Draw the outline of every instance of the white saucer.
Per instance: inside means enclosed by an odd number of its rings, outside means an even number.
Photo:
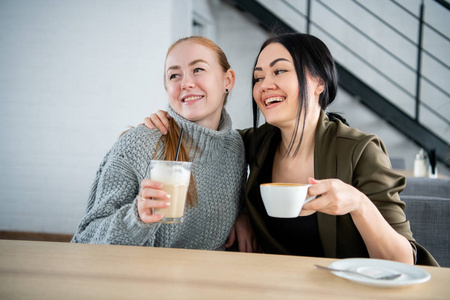
[[[427,281],[432,277],[429,273],[415,266],[387,260],[357,258],[355,259],[344,259],[331,263],[328,267],[337,269],[357,271],[369,275],[376,276],[391,275],[389,274],[401,273],[402,275],[397,278],[389,280],[370,279],[360,275],[334,271],[331,272],[338,276],[361,284],[373,286],[386,287],[394,287],[422,283]]]

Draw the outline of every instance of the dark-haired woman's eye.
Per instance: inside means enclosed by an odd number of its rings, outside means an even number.
[[[258,78],[254,78],[254,82],[256,83],[261,81],[263,78],[259,77]]]
[[[286,72],[286,70],[280,69],[276,70],[274,72],[275,75],[278,75]]]

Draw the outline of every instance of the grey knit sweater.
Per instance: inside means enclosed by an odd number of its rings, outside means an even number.
[[[246,168],[243,143],[239,134],[232,128],[231,120],[227,112],[223,110],[218,131],[211,130],[186,120],[169,108],[169,113],[184,130],[184,141],[188,141],[187,146],[190,159],[193,163],[192,170],[198,193],[198,204],[192,207],[187,206],[184,222],[176,224],[150,223],[146,224],[141,221],[138,215],[136,202],[140,187],[140,183],[145,176],[161,135],[158,130],[151,130],[142,125],[127,131],[114,145],[105,157],[98,171],[88,199],[86,216],[82,220],[71,242],[82,243],[113,244],[217,250],[222,251],[243,200],[246,177]],[[163,147],[158,147],[158,159],[162,158]]]

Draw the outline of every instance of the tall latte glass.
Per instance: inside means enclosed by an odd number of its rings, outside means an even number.
[[[171,195],[169,200],[170,206],[166,208],[154,208],[153,213],[163,215],[163,219],[159,222],[166,223],[179,223],[183,221],[187,193],[189,185],[191,172],[191,162],[171,161],[151,160],[150,169],[148,176],[152,180],[160,182],[163,184],[162,190],[163,190]]]

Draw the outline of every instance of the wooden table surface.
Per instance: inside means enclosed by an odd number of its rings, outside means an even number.
[[[364,286],[314,268],[314,264],[327,265],[335,260],[331,259],[278,255],[229,252],[124,246],[73,244],[67,243],[0,240],[0,299],[385,299],[450,299],[450,268],[425,267],[418,266],[432,274],[429,282],[404,287],[386,288]]]

